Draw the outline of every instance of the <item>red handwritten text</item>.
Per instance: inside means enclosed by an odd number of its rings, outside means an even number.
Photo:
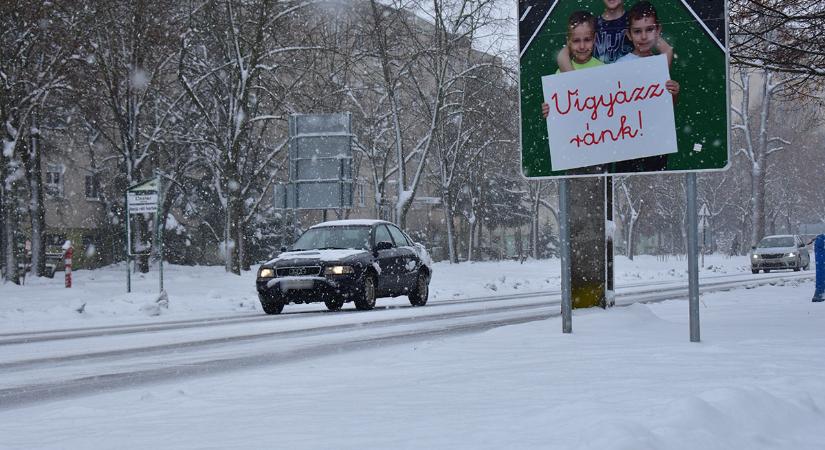
[[[553,93],[551,99],[555,106],[556,111],[561,115],[567,115],[573,107],[580,112],[589,111],[592,120],[598,119],[600,108],[607,108],[607,117],[613,117],[615,106],[630,103],[643,101],[661,96],[667,91],[658,83],[653,83],[646,86],[637,87],[630,91],[623,89],[620,80],[617,84],[617,90],[613,92],[581,98],[578,89],[574,90],[568,90],[566,98],[560,99],[559,93]]]
[[[619,126],[617,130],[607,129],[597,133],[590,130],[590,124],[587,123],[585,132],[572,138],[569,142],[576,145],[578,149],[583,145],[586,147],[601,144],[609,140],[613,142],[628,139],[633,139],[642,132],[643,124],[641,111],[638,111],[638,126],[634,128],[634,126],[628,123],[628,118],[625,114],[621,116]]]

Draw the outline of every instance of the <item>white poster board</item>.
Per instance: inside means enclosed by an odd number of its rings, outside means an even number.
[[[551,161],[554,170],[564,170],[678,152],[672,95],[664,88],[669,76],[666,56],[658,55],[635,60],[541,77],[544,100],[550,107],[547,124]]]
[[[158,193],[131,192],[127,192],[127,199],[129,214],[156,213],[158,208]]]

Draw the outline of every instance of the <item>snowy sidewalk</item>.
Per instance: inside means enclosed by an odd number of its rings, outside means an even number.
[[[702,343],[689,343],[687,301],[676,301],[603,310],[575,311],[572,335],[562,335],[560,318],[496,329],[485,333],[385,347],[274,367],[192,379],[9,410],[0,412],[0,448],[239,448],[336,449],[390,448],[475,449],[822,449],[825,445],[825,303],[811,304],[812,282],[788,284],[711,294],[701,297]]]

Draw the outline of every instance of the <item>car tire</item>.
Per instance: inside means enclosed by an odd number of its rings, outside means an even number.
[[[800,267],[796,267],[794,268],[793,269],[794,272],[798,272],[802,269]]]
[[[428,300],[428,296],[429,288],[428,290],[429,278],[424,271],[418,273],[415,286],[408,295],[409,302],[413,306],[425,306]]]
[[[269,298],[265,298],[261,297],[260,300],[262,308],[265,313],[269,315],[276,315],[281,313],[285,305],[283,301],[278,299]]]
[[[770,273],[771,269],[764,269],[764,273]]]
[[[759,272],[759,270],[757,269],[752,269],[752,273],[754,274],[758,274]]]
[[[376,302],[376,288],[375,277],[371,274],[364,275],[362,291],[359,296],[355,301],[356,309],[364,311],[374,309]]]
[[[329,299],[324,301],[325,305],[329,311],[340,311],[344,303],[342,299]]]

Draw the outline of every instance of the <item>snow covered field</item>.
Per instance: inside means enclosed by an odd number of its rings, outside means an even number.
[[[825,303],[811,303],[813,282],[786,281],[771,286],[702,295],[701,304],[702,343],[688,343],[688,313],[686,300],[599,310],[575,311],[572,335],[562,335],[560,317],[478,333],[412,342],[257,368],[5,409],[0,404],[0,448],[273,448],[296,449],[426,448],[475,449],[525,448],[548,449],[825,449]],[[125,276],[115,269],[75,272],[75,288],[64,289],[60,280],[39,281],[23,287],[0,285],[0,324],[2,330],[49,329],[120,323],[152,322],[231,314],[260,314],[251,276],[233,277],[216,268],[170,267],[165,278],[170,300],[169,309],[153,309],[158,282],[154,272],[135,282],[136,293],[125,295]],[[459,297],[558,289],[558,261],[437,265],[432,285],[433,303]],[[617,259],[617,286],[686,279],[686,260],[641,257],[634,261]],[[745,258],[707,257],[701,278],[735,274],[750,277]],[[323,305],[288,305],[285,311],[324,310]],[[406,305],[404,297],[378,303]]]

